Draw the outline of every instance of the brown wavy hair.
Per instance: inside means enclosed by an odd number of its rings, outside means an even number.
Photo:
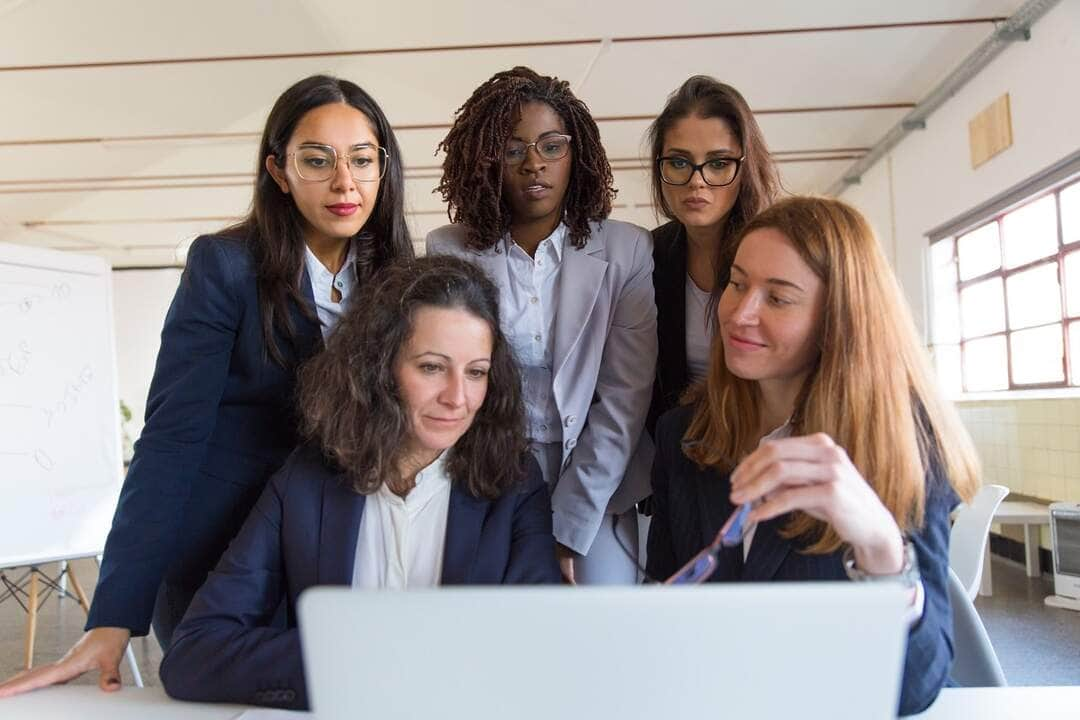
[[[691,116],[705,119],[718,118],[724,121],[735,135],[742,149],[744,159],[740,167],[739,193],[726,221],[723,233],[715,249],[718,287],[726,284],[735,250],[734,239],[751,218],[773,202],[781,190],[779,175],[762,133],[747,102],[735,88],[706,75],[696,75],[689,78],[669,96],[663,109],[647,130],[647,138],[651,151],[651,186],[654,206],[659,214],[670,220],[678,220],[663,195],[663,186],[658,159],[662,154],[666,134],[676,122]]]
[[[398,467],[410,428],[407,414],[394,374],[395,360],[413,332],[413,319],[420,307],[459,308],[486,322],[491,331],[493,344],[486,396],[470,427],[448,452],[446,467],[451,479],[476,497],[495,499],[522,478],[527,444],[519,375],[510,346],[499,329],[498,290],[480,269],[461,259],[443,256],[421,258],[387,267],[350,301],[349,308],[328,340],[325,351],[304,365],[299,374],[301,432],[344,472],[356,493],[371,494],[385,482],[398,478]]]
[[[462,224],[466,232],[465,246],[477,250],[489,249],[510,229],[512,210],[502,194],[502,176],[504,152],[522,107],[531,102],[545,102],[559,115],[571,136],[572,164],[569,184],[563,201],[564,219],[571,243],[577,248],[584,247],[590,233],[589,222],[607,219],[616,193],[610,165],[600,139],[599,130],[586,105],[572,93],[568,82],[539,74],[527,67],[519,66],[496,74],[480,86],[456,112],[453,127],[435,149],[445,151],[442,179],[436,189],[448,204],[448,216],[451,222]]]
[[[736,244],[753,231],[769,227],[782,233],[825,286],[825,307],[819,359],[800,392],[792,422],[797,436],[825,432],[841,447],[892,514],[903,532],[923,524],[927,467],[934,457],[961,498],[968,501],[979,487],[979,464],[972,444],[952,404],[941,396],[906,302],[869,224],[857,210],[839,200],[811,197],[793,197],[780,201],[751,220],[736,239]],[[728,472],[759,443],[761,397],[757,382],[737,378],[727,368],[719,333],[713,340],[709,371],[695,401],[695,413],[684,437],[686,455],[698,463]],[[839,548],[840,538],[826,523],[797,511],[784,529],[785,536],[802,540],[810,553],[829,553]]]

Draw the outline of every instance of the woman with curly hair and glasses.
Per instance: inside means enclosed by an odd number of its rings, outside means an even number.
[[[407,589],[447,585],[558,583],[559,575],[551,532],[551,504],[537,464],[527,450],[519,376],[508,344],[499,329],[498,292],[479,269],[458,258],[426,258],[385,270],[374,285],[360,293],[322,353],[300,371],[301,426],[310,442],[296,450],[270,482],[235,540],[195,597],[164,658],[160,673],[166,692],[179,699],[305,708],[307,700],[294,608],[300,592],[313,585],[348,585],[360,589]],[[284,602],[288,618],[286,627],[271,626],[273,617]]]
[[[636,581],[637,521],[633,505],[648,493],[647,457],[635,458],[650,400],[656,357],[656,311],[652,293],[652,240],[642,228],[608,219],[614,194],[612,174],[594,119],[566,82],[520,67],[498,73],[480,86],[458,111],[453,126],[439,146],[446,154],[439,190],[448,204],[452,223],[428,235],[427,252],[456,254],[484,268],[499,287],[503,327],[521,365],[529,437],[552,493],[554,530],[564,579],[584,583],[632,583]]]

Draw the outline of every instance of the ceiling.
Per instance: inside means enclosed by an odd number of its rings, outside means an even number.
[[[739,88],[752,106],[791,192],[822,192],[995,29],[993,19],[1006,18],[1022,0],[820,0],[810,3],[794,0],[670,0],[666,2],[475,0],[469,3],[248,0],[169,2],[162,0],[0,0],[0,240],[98,254],[120,268],[181,265],[190,240],[242,216],[249,203],[258,135],[271,104],[284,88],[306,75],[325,71],[358,82],[380,102],[396,129],[406,165],[408,217],[415,241],[446,220],[445,206],[433,192],[441,160],[433,152],[460,105],[475,87],[498,70],[521,64],[569,80],[597,118],[619,189],[614,216],[650,227],[655,223],[644,166],[643,133],[669,93],[691,74],[708,73]]]

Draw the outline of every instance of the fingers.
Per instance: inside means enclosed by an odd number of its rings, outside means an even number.
[[[738,466],[731,477],[733,503],[751,502],[783,486],[819,483],[837,479],[851,463],[844,451],[822,432],[809,436],[788,438],[767,442],[752,453]]]
[[[85,670],[69,660],[61,660],[61,661],[22,672],[0,685],[0,698],[11,696],[54,684],[66,682],[81,675]]]
[[[740,483],[732,487],[731,500],[734,504],[740,504],[757,501],[763,496],[770,494],[783,487],[824,483],[833,480],[836,476],[834,468],[827,464],[795,460],[779,460],[761,468],[755,476],[743,476]]]
[[[108,692],[112,692],[120,689],[122,685],[118,663],[104,662],[101,665],[99,677],[99,686],[101,690]]]
[[[771,494],[762,502],[753,508],[747,519],[748,522],[763,522],[796,510],[800,510],[820,519],[829,520],[818,510],[828,502],[826,496],[833,492],[832,484],[819,484],[790,487]]]

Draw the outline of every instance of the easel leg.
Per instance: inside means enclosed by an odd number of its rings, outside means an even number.
[[[36,568],[32,568],[29,580],[28,612],[27,627],[25,645],[25,667],[28,671],[33,665],[33,654],[37,622],[38,600],[38,580]]]
[[[73,571],[71,564],[68,564],[66,574],[70,581],[71,586],[81,606],[85,612],[89,613],[89,604],[86,596],[76,576]]]

